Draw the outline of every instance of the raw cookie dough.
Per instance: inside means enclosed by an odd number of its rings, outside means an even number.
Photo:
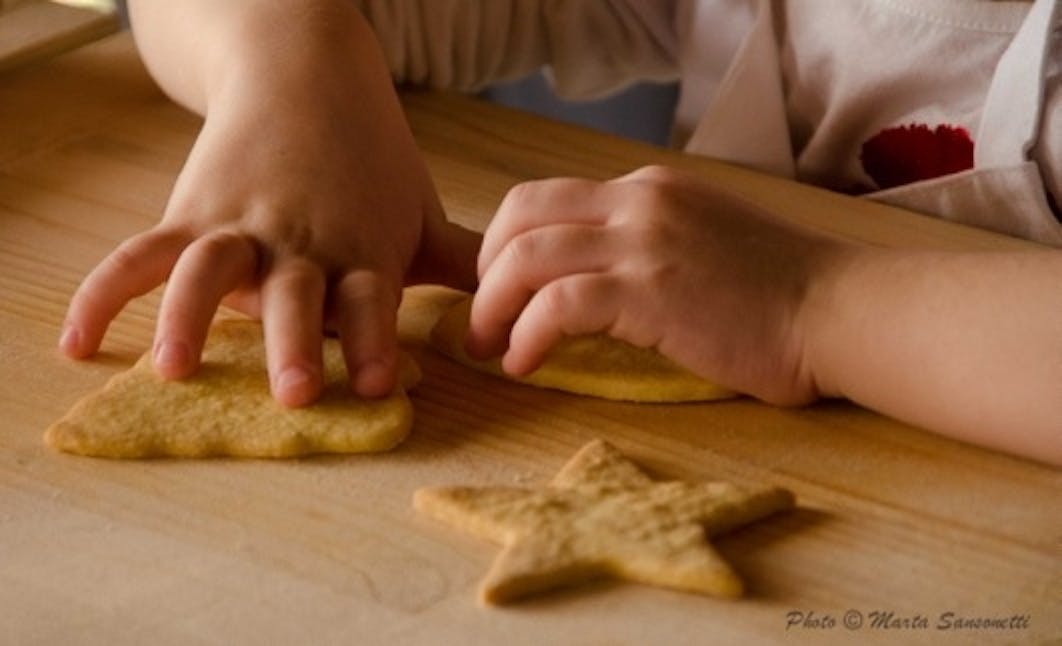
[[[532,374],[515,380],[537,386],[608,399],[651,403],[705,401],[735,397],[735,393],[693,374],[653,349],[640,348],[603,334],[563,338],[550,352],[542,366]],[[432,330],[431,343],[440,352],[469,367],[509,379],[514,379],[503,372],[499,360],[477,361],[468,356],[463,349],[471,307],[471,296],[456,304],[443,315]]]
[[[535,593],[605,575],[674,589],[723,597],[739,597],[743,591],[742,582],[722,557],[710,545],[706,537],[723,533],[795,505],[792,492],[777,487],[743,488],[727,482],[689,483],[677,481],[654,482],[612,446],[599,440],[586,445],[562,469],[547,487],[536,489],[508,487],[441,487],[420,489],[414,493],[415,509],[477,536],[504,546],[480,587],[481,601],[494,604],[508,602]]]
[[[399,386],[391,396],[376,400],[361,399],[351,392],[338,340],[326,337],[323,348],[325,388],[319,401],[308,407],[290,409],[278,404],[271,396],[265,366],[265,351],[260,323],[246,320],[225,320],[213,324],[203,355],[202,367],[193,377],[179,381],[165,381],[154,372],[150,355],[145,354],[132,368],[113,377],[102,389],[77,402],[68,413],[45,432],[45,442],[55,449],[83,455],[118,458],[239,456],[244,457],[291,457],[317,453],[344,453],[382,451],[394,447],[409,433],[414,412],[404,390],[419,381],[419,370],[410,357],[403,355]]]

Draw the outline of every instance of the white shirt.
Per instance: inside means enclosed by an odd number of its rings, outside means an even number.
[[[968,132],[976,147],[988,92],[1000,60],[1034,3],[975,0],[360,0],[362,10],[376,29],[396,80],[468,91],[548,65],[558,93],[569,98],[593,98],[640,79],[680,79],[681,96],[675,119],[675,139],[685,149],[837,190],[881,189],[863,163],[864,144],[887,129],[919,124]],[[1049,243],[1062,244],[1062,226],[1046,207],[1048,193],[1062,199],[1062,41],[1056,33],[1047,46],[1037,134],[1020,182],[1008,178],[1006,199],[967,200],[968,185],[952,186],[948,205],[933,197],[939,181],[869,195],[937,215]],[[1044,206],[1022,206],[1000,215],[1000,204],[1012,204],[1020,196]],[[981,184],[973,193],[1005,190]]]

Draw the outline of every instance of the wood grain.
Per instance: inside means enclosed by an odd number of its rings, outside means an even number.
[[[119,20],[113,12],[108,13],[69,6],[49,1],[33,0],[28,2],[0,3],[0,72],[52,56],[88,43],[113,33],[119,29]]]
[[[840,402],[787,411],[744,400],[705,405],[637,406],[539,391],[471,373],[421,347],[426,327],[452,294],[429,286],[406,291],[401,332],[421,361],[426,377],[414,395],[417,419],[411,438],[391,454],[288,461],[231,460],[116,462],[54,454],[41,445],[41,431],[77,399],[132,362],[150,344],[157,291],[133,303],[116,321],[97,360],[77,363],[61,359],[53,348],[67,300],[82,276],[119,241],[156,221],[200,122],[168,102],[148,81],[126,35],[0,77],[0,596],[6,642],[16,643],[531,643],[628,644],[844,642],[877,643],[1041,643],[1062,637],[1062,478],[1055,469],[949,441]],[[632,585],[602,583],[502,610],[485,610],[475,603],[475,586],[496,550],[413,513],[410,495],[418,486],[456,484],[536,484],[548,480],[576,449],[595,436],[607,439],[659,477],[783,484],[798,495],[797,511],[724,537],[717,545],[747,581],[751,596],[739,602],[718,601]],[[404,103],[451,218],[481,228],[514,182],[555,175],[609,177],[647,163],[668,163],[716,174],[759,201],[800,204],[799,220],[875,244],[987,249],[1020,246],[1018,242],[445,94],[405,93]],[[929,617],[928,630],[844,629],[840,620],[847,609]],[[949,611],[965,617],[1028,615],[1029,627],[1020,630],[936,631],[938,616]],[[785,628],[790,610],[833,616],[835,628]],[[64,98],[84,97],[80,108]]]

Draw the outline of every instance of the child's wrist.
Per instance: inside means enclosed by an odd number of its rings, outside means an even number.
[[[841,328],[850,324],[857,297],[862,291],[857,284],[864,268],[880,251],[868,246],[831,240],[818,255],[797,315],[797,328],[802,350],[803,364],[819,397],[844,397],[846,389],[842,362],[837,360],[838,354],[854,351],[843,341],[851,336]]]
[[[330,6],[329,11],[307,9],[298,13],[298,20],[286,13],[251,16],[240,36],[227,42],[225,47],[215,48],[203,83],[209,109],[230,103],[268,103],[273,107],[313,106],[319,101],[333,100],[336,94],[346,93],[382,76],[389,84],[390,75],[381,57],[374,32],[358,11],[346,3],[324,3]]]

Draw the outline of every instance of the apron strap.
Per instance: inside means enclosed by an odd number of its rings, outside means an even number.
[[[1036,0],[1009,46],[998,63],[987,94],[975,147],[975,168],[989,168],[1021,164],[1026,161],[1037,138],[1043,101],[1045,68],[1056,18],[1059,14],[1060,0]]]

